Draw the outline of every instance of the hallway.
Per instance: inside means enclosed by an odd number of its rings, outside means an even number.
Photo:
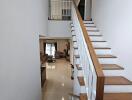
[[[70,78],[71,76],[71,70],[70,63],[68,62],[64,59],[57,59],[55,63],[46,63],[47,71],[47,80],[45,85],[42,89],[43,100],[68,100],[68,93],[72,93],[72,82]]]

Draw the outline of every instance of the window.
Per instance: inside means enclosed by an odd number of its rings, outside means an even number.
[[[50,0],[49,7],[50,12],[49,17],[49,19],[54,20],[52,19],[57,20],[71,20],[71,8],[72,4],[71,0]]]
[[[54,43],[46,43],[46,54],[51,55],[54,57],[55,57],[55,47]]]

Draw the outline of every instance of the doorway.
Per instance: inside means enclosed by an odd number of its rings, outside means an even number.
[[[80,0],[80,2],[78,6],[79,11],[83,20],[84,20],[85,8],[85,0]]]

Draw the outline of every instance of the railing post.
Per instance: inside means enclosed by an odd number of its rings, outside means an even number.
[[[97,77],[97,85],[96,88],[97,86],[96,91],[96,100],[103,100],[104,90],[104,76],[100,77]]]

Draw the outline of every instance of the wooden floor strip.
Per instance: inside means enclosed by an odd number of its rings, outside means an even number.
[[[106,41],[90,41],[93,42],[108,42]]]
[[[97,55],[98,58],[118,58],[116,56],[110,55]]]
[[[124,68],[116,64],[101,64],[104,71],[105,70],[124,70]]]
[[[106,47],[94,47],[94,49],[110,49],[112,48]]]
[[[85,27],[92,28],[96,28],[96,26],[91,26],[85,25]]]
[[[89,32],[99,32],[99,30],[86,30]]]
[[[103,35],[88,35],[90,36],[101,37]]]
[[[84,24],[94,24],[92,21],[92,23],[84,22]]]
[[[132,100],[132,93],[105,93],[104,95],[104,99],[102,100]]]

